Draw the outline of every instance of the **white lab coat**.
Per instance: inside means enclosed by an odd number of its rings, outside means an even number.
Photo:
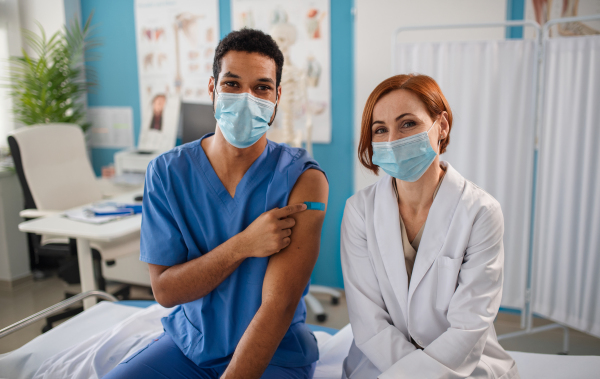
[[[500,305],[503,277],[503,215],[499,204],[492,196],[465,179],[446,162],[440,162],[448,169],[429,212],[409,285],[405,266],[397,203],[391,184],[391,177],[387,175],[376,183],[358,192],[347,201],[343,218],[341,236],[341,256],[347,302],[354,340],[344,364],[344,377],[361,379],[442,378],[520,378],[515,363],[498,343],[493,323]],[[410,341],[411,336],[424,350],[417,349]]]

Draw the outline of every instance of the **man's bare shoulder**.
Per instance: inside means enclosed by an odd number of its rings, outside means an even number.
[[[296,182],[291,192],[288,204],[293,204],[307,201],[327,203],[329,185],[326,177],[324,173],[317,169],[309,169],[302,173]]]

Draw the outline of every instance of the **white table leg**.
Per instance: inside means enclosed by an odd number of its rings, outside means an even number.
[[[76,240],[77,246],[78,262],[82,292],[84,292],[97,289],[96,286],[91,248],[89,240],[79,238]],[[90,297],[83,300],[84,310],[85,310],[96,304],[96,297]]]

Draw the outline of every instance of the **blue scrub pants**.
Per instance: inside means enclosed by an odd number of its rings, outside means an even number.
[[[164,333],[146,347],[131,356],[106,375],[102,379],[127,379],[180,378],[217,379],[222,375],[227,367],[226,365],[215,368],[200,368],[183,354],[168,334]],[[313,379],[316,363],[298,368],[287,368],[269,365],[260,379]]]

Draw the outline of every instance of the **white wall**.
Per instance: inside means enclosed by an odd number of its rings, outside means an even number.
[[[11,282],[30,275],[30,271],[29,254],[26,239],[26,234],[18,230],[18,223],[22,222],[19,213],[23,206],[23,199],[19,182],[16,174],[6,171],[0,170],[0,281]]]
[[[63,28],[65,21],[65,9],[64,0],[19,0],[19,16],[21,28],[33,31],[37,34],[39,31],[36,21],[43,27],[48,38],[55,33]],[[23,46],[26,46],[25,40],[23,38]],[[27,53],[31,52],[26,48]]]
[[[21,48],[21,37],[18,7],[18,0],[0,0],[0,81],[8,77],[8,57],[20,54]],[[15,123],[12,116],[12,101],[9,95],[9,90],[0,85],[0,148],[7,148],[7,142],[6,140],[7,134],[15,128]]]
[[[21,29],[31,30],[38,35],[40,31],[36,21],[44,28],[47,38],[63,28],[66,23],[70,23],[73,18],[81,19],[80,0],[0,0],[0,81],[8,76],[8,56],[21,56],[23,46],[27,52],[32,55],[32,51],[28,47]],[[21,126],[12,116],[12,103],[7,88],[0,88],[0,148],[7,148],[6,136],[13,130]]]
[[[403,0],[355,0],[356,15],[355,22],[355,152],[357,149],[363,108],[370,93],[379,83],[391,75],[391,40],[393,31],[400,26],[492,22],[502,22],[506,20],[506,0],[421,0],[417,1]],[[410,42],[427,41],[487,39],[502,39],[505,35],[505,28],[483,29],[427,31],[400,33],[398,41]],[[355,154],[355,191],[375,182],[377,178],[360,165]]]

